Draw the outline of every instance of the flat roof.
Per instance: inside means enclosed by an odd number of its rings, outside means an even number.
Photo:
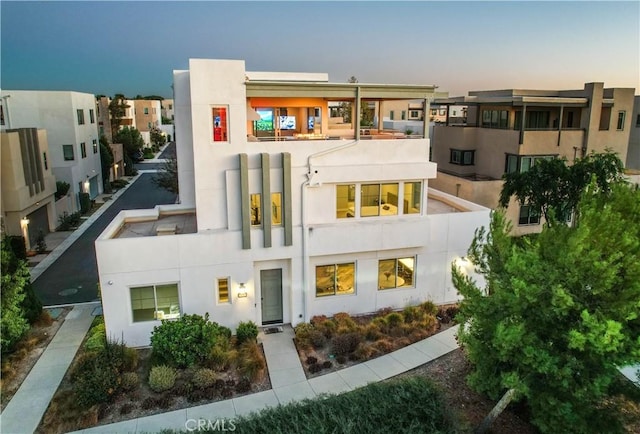
[[[249,79],[245,82],[247,97],[318,97],[330,100],[342,100],[355,98],[359,94],[360,99],[372,99],[389,100],[393,99],[404,100],[432,98],[436,96],[445,96],[441,93],[436,95],[437,86],[433,85],[380,84],[362,83],[336,83],[322,82],[278,81],[280,82],[253,80]]]

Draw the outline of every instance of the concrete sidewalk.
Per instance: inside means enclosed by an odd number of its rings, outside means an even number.
[[[198,420],[231,419],[267,408],[315,397],[321,394],[337,394],[389,378],[412,369],[446,354],[458,348],[455,336],[459,326],[451,327],[445,331],[399,350],[357,365],[307,380],[293,342],[293,331],[290,326],[284,326],[284,332],[266,335],[260,332],[259,339],[263,345],[272,386],[271,390],[213,403],[86,429],[75,433],[154,433],[165,429],[184,430],[188,427],[194,427]]]
[[[68,313],[62,325],[56,334],[0,416],[0,432],[10,434],[33,433],[37,427],[59,385],[75,355],[93,319],[92,313],[99,303],[93,303],[74,307],[72,311]]]

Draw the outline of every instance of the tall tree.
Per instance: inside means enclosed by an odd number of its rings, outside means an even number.
[[[25,315],[23,304],[25,297],[25,287],[29,282],[30,273],[24,260],[17,260],[10,246],[9,240],[3,235],[1,249],[1,269],[2,273],[0,277],[2,290],[0,294],[1,296],[1,311],[0,324],[2,332],[0,336],[1,350],[2,354],[11,351],[19,339],[25,334],[29,327],[27,319]]]
[[[137,155],[142,149],[144,145],[144,141],[139,131],[135,128],[128,127],[124,127],[114,135],[113,140],[114,143],[122,143],[124,153],[131,159],[135,161]]]
[[[105,193],[110,193],[111,191],[110,179],[111,171],[114,162],[114,158],[113,153],[105,136],[103,134],[100,138],[100,153],[102,173],[103,188]]]
[[[583,158],[577,160],[569,167],[565,158],[540,160],[526,172],[514,172],[505,175],[499,202],[501,206],[506,207],[514,194],[521,204],[527,204],[544,215],[547,225],[551,225],[556,221],[565,221],[575,209],[585,188],[590,184],[591,178],[595,177],[596,183],[595,187],[605,192],[609,190],[611,184],[619,182],[623,179],[623,164],[616,154],[609,152],[603,153],[592,153]]]
[[[122,94],[116,94],[109,104],[109,112],[110,116],[112,137],[116,135],[121,127],[122,120],[126,113],[126,109],[130,107],[126,102],[126,97]]]
[[[158,148],[165,144],[166,142],[166,137],[164,133],[158,128],[154,126],[150,131],[150,140],[153,146],[157,147]]]
[[[453,283],[463,297],[459,318],[464,325],[458,337],[475,368],[468,379],[472,388],[496,398],[509,389],[517,397],[525,399],[531,410],[533,423],[543,432],[608,432],[620,426],[611,418],[616,409],[602,404],[614,377],[618,376],[617,367],[640,361],[640,191],[621,183],[607,184],[606,192],[591,183],[579,204],[580,218],[576,226],[557,225],[546,227],[536,239],[519,239],[508,236],[510,228],[501,212],[494,212],[489,231],[479,230],[469,251],[469,257],[486,280],[486,288],[481,288],[458,267],[452,266]]]

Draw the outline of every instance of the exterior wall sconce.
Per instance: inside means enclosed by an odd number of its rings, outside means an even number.
[[[90,187],[90,181],[87,179],[84,183],[84,193],[89,193]],[[88,179],[88,174],[87,177]]]
[[[457,258],[455,261],[457,267],[461,269],[464,273],[468,273],[472,268],[472,263],[468,258],[463,256],[464,257]]]
[[[20,220],[20,224],[23,238],[24,238],[26,250],[29,251],[31,246],[30,245],[28,226],[30,222],[31,221],[27,218],[25,217]]]
[[[240,283],[239,285],[238,294],[237,293],[238,298],[246,298],[247,296],[247,291],[244,283]]]

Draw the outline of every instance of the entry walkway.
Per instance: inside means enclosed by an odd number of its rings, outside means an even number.
[[[455,337],[457,326],[399,350],[357,365],[307,380],[293,342],[293,329],[286,325],[283,332],[266,335],[260,332],[259,338],[263,345],[272,386],[271,390],[213,403],[86,429],[76,433],[154,433],[165,429],[182,430],[196,427],[197,420],[231,419],[267,408],[315,397],[321,394],[337,394],[389,378],[417,367],[444,355],[458,348]]]
[[[0,416],[0,432],[10,434],[33,433],[37,427],[61,381],[65,374],[93,320],[92,312],[100,303],[93,303],[76,306],[69,312],[60,328],[5,409]]]

